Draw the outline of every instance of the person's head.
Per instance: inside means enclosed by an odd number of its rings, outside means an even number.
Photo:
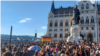
[[[53,52],[53,56],[56,56],[56,52]]]
[[[19,51],[16,51],[14,55],[15,56],[20,56],[20,55]]]
[[[5,48],[1,48],[1,55],[6,51]]]
[[[27,51],[27,49],[23,49],[23,52],[26,53]]]
[[[43,50],[42,56],[46,56],[46,52],[44,51]]]
[[[3,55],[1,56],[13,56],[11,52],[7,52],[3,53]]]
[[[7,50],[5,51],[10,52],[10,49],[8,48],[5,49]]]
[[[65,56],[65,54],[63,53],[59,56]]]
[[[65,56],[69,56],[69,53],[67,52],[66,51]]]

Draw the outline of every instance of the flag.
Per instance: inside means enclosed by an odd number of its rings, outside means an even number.
[[[42,42],[45,41],[51,41],[53,39],[50,37],[42,37]]]
[[[17,40],[19,40],[21,39],[17,37]]]

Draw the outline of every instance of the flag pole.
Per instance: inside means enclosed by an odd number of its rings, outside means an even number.
[[[10,37],[10,51],[11,49],[11,43],[12,31],[12,27],[11,25]]]
[[[37,32],[37,28],[36,30],[35,36],[35,40],[36,42]]]

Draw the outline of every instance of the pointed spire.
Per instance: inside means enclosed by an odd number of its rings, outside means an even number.
[[[97,0],[95,0],[95,6],[97,9]]]
[[[97,1],[97,6],[98,4],[98,0]]]
[[[54,0],[53,0],[51,10],[53,14],[54,12],[54,7],[55,9],[54,4]]]
[[[74,9],[76,6],[76,0],[74,3]]]
[[[96,0],[95,1],[95,5],[97,3]]]

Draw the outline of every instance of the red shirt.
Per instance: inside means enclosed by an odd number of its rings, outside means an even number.
[[[80,56],[82,56],[82,53],[79,52]]]
[[[55,51],[59,51],[59,48],[55,48]]]

